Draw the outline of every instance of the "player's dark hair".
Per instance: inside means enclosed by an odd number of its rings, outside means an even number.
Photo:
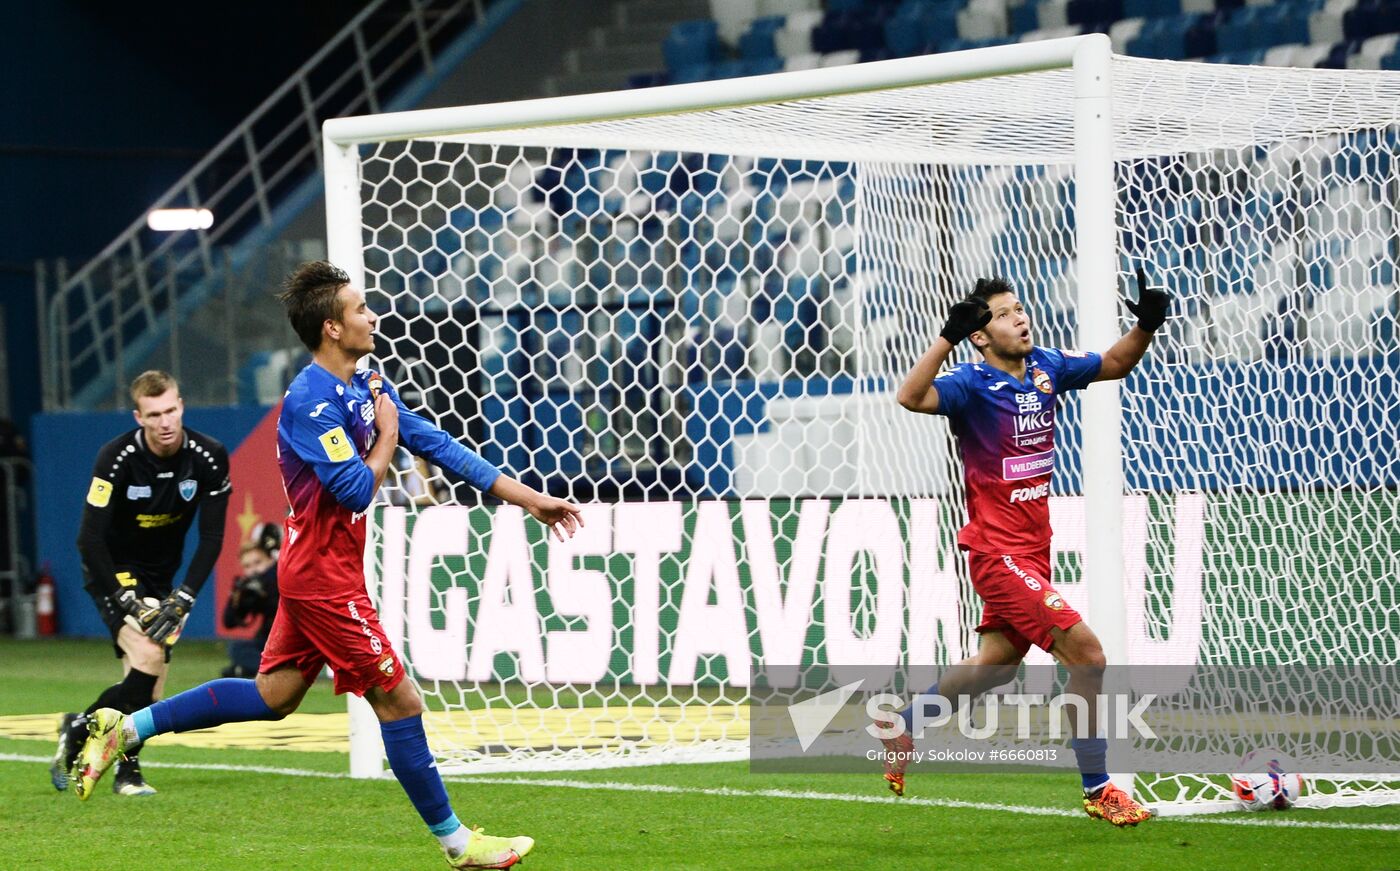
[[[308,350],[315,352],[322,341],[323,325],[326,320],[340,320],[341,311],[337,299],[339,289],[351,282],[348,274],[327,261],[309,261],[301,264],[287,276],[278,298],[283,304],[292,327]]]
[[[1006,293],[1015,293],[1009,281],[1003,278],[979,278],[973,291],[969,294],[970,298],[979,299],[988,304],[991,297]]]
[[[178,384],[172,375],[160,370],[147,370],[136,377],[131,384],[129,393],[134,404],[139,404],[140,397],[152,397],[159,396],[173,388],[178,389]]]

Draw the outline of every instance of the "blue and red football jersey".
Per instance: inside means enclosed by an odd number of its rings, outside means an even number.
[[[375,495],[374,475],[364,460],[376,439],[374,403],[368,370],[358,369],[347,384],[314,362],[296,376],[285,397],[278,423],[278,464],[291,508],[279,564],[279,593],[286,598],[318,599],[364,591],[363,555],[366,537],[365,514]],[[484,491],[489,489],[501,472],[424,418],[406,409],[393,387],[385,383],[383,387],[399,409],[399,444]]]
[[[1026,380],[1022,381],[985,363],[961,364],[939,374],[933,382],[939,397],[938,414],[948,416],[959,445],[964,468],[968,522],[958,535],[961,548],[984,553],[1019,554],[1036,552],[1048,547],[1051,536],[1048,506],[1049,485],[1054,467],[1056,397],[1062,392],[1086,388],[1100,372],[1101,355],[1035,347],[1027,358]]]

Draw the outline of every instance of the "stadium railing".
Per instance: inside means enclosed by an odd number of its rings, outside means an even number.
[[[62,262],[39,269],[38,281],[44,409],[94,408],[114,398],[120,406],[124,383],[179,318],[196,309],[227,275],[219,246],[233,245],[233,266],[241,266],[319,194],[320,126],[325,118],[411,106],[422,94],[422,81],[475,46],[462,43],[470,34],[488,35],[522,0],[374,0],[151,206],[155,208],[206,208],[216,215],[212,228],[156,234],[147,229],[143,214],[90,261],[71,273]]]

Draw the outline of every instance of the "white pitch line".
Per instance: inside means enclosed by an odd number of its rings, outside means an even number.
[[[984,810],[1025,815],[1061,817],[1079,817],[1080,813],[1069,809],[930,798],[882,796],[773,789],[749,790],[724,787],[712,788],[618,782],[489,776],[448,776],[444,781],[477,785],[502,785],[676,795],[695,795],[732,798],[771,798],[873,804],[892,806]],[[1400,824],[1370,823],[1206,816],[1159,817],[1154,823],[1180,823],[1220,825],[1366,831],[1400,831]],[[177,763],[143,761],[143,767],[148,768],[266,774],[326,779],[349,779],[349,773],[249,765]],[[0,762],[49,763],[49,757],[0,752]]]

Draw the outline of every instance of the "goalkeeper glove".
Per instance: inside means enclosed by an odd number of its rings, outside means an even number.
[[[1129,311],[1138,318],[1138,326],[1147,332],[1152,333],[1162,326],[1166,319],[1170,300],[1169,294],[1163,289],[1148,286],[1144,270],[1139,266],[1136,271],[1139,294],[1139,299],[1137,303],[1125,299],[1125,304]]]
[[[121,590],[114,598],[115,603],[124,613],[123,619],[125,623],[140,632],[145,633],[152,622],[159,613],[159,607],[155,605],[156,600],[139,598],[134,589],[128,587]]]
[[[991,321],[991,312],[984,300],[969,296],[953,305],[940,335],[954,346],[972,334],[986,326]]]
[[[183,624],[184,619],[195,601],[195,593],[185,586],[181,586],[170,594],[160,605],[159,612],[147,631],[148,638],[157,643],[164,643],[169,639],[169,643],[174,643]]]

